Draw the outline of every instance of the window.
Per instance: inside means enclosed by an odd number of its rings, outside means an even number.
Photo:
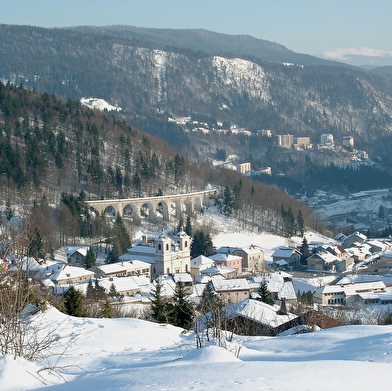
[[[186,240],[184,245],[186,249],[188,244]]]
[[[158,250],[161,250],[161,244],[158,244]]]

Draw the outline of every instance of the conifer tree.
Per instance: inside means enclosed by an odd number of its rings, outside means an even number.
[[[223,303],[214,291],[211,281],[205,287],[202,293],[199,308],[200,313],[204,316],[204,321],[203,321],[206,326],[206,331],[207,341],[210,337],[209,330],[212,329],[214,338],[217,338],[222,324],[223,318],[223,314],[222,310],[223,306]]]
[[[88,248],[84,261],[84,265],[85,269],[89,269],[95,265],[96,259],[94,255],[93,251],[91,247]]]
[[[200,255],[208,256],[214,253],[214,250],[212,240],[210,235],[208,234],[206,235],[203,230],[200,230],[196,231],[193,237],[190,249],[191,253],[191,258],[194,258]]]
[[[308,243],[306,237],[303,237],[303,238],[300,250],[301,254],[301,264],[306,264],[306,261],[310,254]]]
[[[172,310],[170,316],[171,323],[177,326],[182,327],[188,330],[192,327],[194,314],[195,311],[193,303],[188,300],[185,286],[180,280],[176,285],[175,291],[173,297],[173,301]]]
[[[83,297],[82,293],[77,290],[72,286],[71,286],[64,295],[64,307],[66,311],[67,314],[71,316],[82,317],[83,315]]]
[[[158,277],[155,281],[154,287],[151,293],[152,298],[151,299],[151,303],[152,319],[158,323],[167,323],[168,321],[167,310],[167,306],[163,298],[162,293],[162,289],[163,287],[161,279]]]
[[[263,278],[260,285],[258,292],[259,296],[260,296],[259,300],[267,304],[272,305],[274,304],[274,301],[272,300],[271,293],[268,288],[268,284],[265,278]]]
[[[185,228],[184,230],[188,236],[192,237],[193,230],[192,227],[191,220],[190,216],[187,216]]]
[[[104,300],[100,305],[101,309],[102,317],[107,318],[112,318],[113,316],[113,311],[112,306],[109,300],[107,295],[106,294]]]

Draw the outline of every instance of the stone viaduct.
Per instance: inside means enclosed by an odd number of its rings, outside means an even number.
[[[146,216],[152,223],[156,220],[158,210],[164,220],[169,221],[174,207],[174,215],[178,218],[183,210],[190,216],[194,210],[200,211],[203,206],[209,205],[209,198],[217,193],[219,189],[211,189],[198,192],[184,194],[137,198],[102,200],[97,200],[87,201],[87,205],[92,209],[101,214],[108,212],[112,207],[115,215],[119,214],[123,217],[125,212],[132,214],[133,222],[139,222],[142,215]]]

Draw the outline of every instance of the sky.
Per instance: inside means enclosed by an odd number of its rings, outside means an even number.
[[[128,25],[153,28],[200,28],[227,34],[244,34],[279,43],[296,52],[314,55],[330,50],[341,48],[363,47],[392,52],[392,24],[390,20],[392,13],[392,2],[382,0],[254,0],[112,0],[0,0],[0,24],[28,25],[44,27],[65,27],[83,25]]]

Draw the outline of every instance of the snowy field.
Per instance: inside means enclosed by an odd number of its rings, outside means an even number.
[[[9,356],[0,356],[0,387],[1,391],[32,390],[93,391],[108,390],[260,390],[315,390],[319,391],[341,389],[348,391],[384,389],[392,382],[392,326],[347,326],[312,333],[281,337],[238,337],[232,350],[239,353],[238,357],[228,350],[212,345],[196,350],[194,334],[182,334],[183,329],[129,318],[115,319],[91,319],[70,317],[52,308],[42,315],[37,315],[35,322],[44,330],[52,332],[58,337],[48,361],[42,361],[41,366],[56,365],[58,374],[43,371],[37,374],[38,366],[21,360],[15,361]],[[238,349],[238,343],[244,344],[242,348]]]

